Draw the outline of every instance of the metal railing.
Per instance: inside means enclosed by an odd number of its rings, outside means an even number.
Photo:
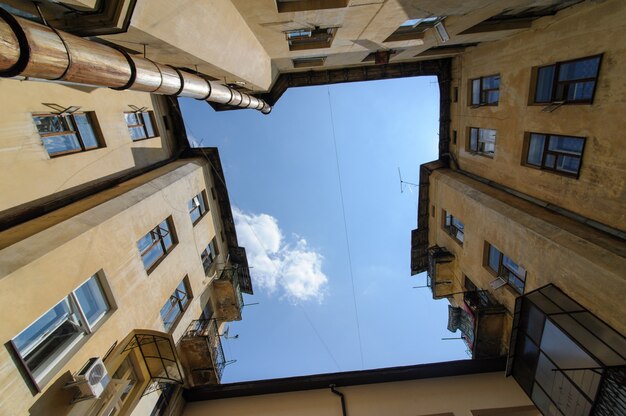
[[[226,363],[225,356],[221,342],[218,325],[216,319],[199,319],[191,322],[184,336],[185,337],[199,338],[203,337],[206,338],[214,368],[219,382],[221,380],[222,374]]]

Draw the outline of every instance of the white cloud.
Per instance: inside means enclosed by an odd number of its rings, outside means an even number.
[[[293,301],[316,300],[321,301],[329,278],[322,271],[323,257],[318,253],[309,247],[305,239],[300,238],[293,243],[286,242],[275,218],[267,214],[251,214],[245,213],[233,206],[233,212],[239,243],[246,248],[249,263],[254,284],[272,293],[278,292]]]

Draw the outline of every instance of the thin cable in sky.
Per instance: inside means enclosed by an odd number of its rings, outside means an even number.
[[[330,88],[327,88],[331,123],[337,171],[341,203],[343,218],[345,238],[346,242],[349,268],[349,272],[350,274],[354,308],[360,355],[361,367],[364,368],[364,361],[359,316],[356,298],[355,289],[353,270],[350,246],[348,234],[346,216],[340,168],[335,129]]]

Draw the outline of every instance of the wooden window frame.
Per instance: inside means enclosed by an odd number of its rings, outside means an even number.
[[[586,137],[571,136],[556,134],[532,132],[527,132],[525,133],[522,157],[522,165],[531,168],[544,171],[572,178],[578,179],[582,168],[583,158],[586,142]],[[563,137],[577,139],[584,141],[580,155],[552,150],[549,150],[549,142],[551,137]],[[544,146],[542,154],[541,166],[536,165],[528,162],[528,153],[530,149],[530,143],[532,135],[539,135],[544,136]],[[578,172],[574,173],[560,170],[556,168],[556,160],[559,155],[579,158]],[[552,154],[555,158],[555,169],[544,165],[547,154]]]
[[[172,303],[172,307],[164,318],[160,313],[160,317],[166,331],[171,334],[175,329],[194,298],[189,281],[188,276],[185,276],[175,289],[168,299],[166,300],[161,309],[161,310],[166,307],[173,297],[176,303]],[[176,311],[177,315],[168,328],[166,325],[166,321],[173,311]],[[179,295],[180,290],[178,288],[181,282],[184,284],[185,292],[183,292],[183,299]],[[183,300],[187,300],[184,304],[182,304]]]
[[[492,75],[475,78],[469,80],[469,106],[475,108],[485,106],[498,106],[499,102],[499,96],[500,86],[497,88],[484,88],[484,80],[488,78],[498,77],[500,80],[498,85],[500,85],[501,79],[500,74],[494,74]],[[479,82],[479,103],[473,103],[474,91],[473,92],[474,81],[478,80]],[[493,91],[498,91],[498,100],[494,103],[488,103],[486,98],[489,92]]]
[[[52,137],[68,135],[75,135],[80,146],[80,149],[64,151],[50,154],[44,144],[46,152],[50,158],[54,158],[67,155],[95,150],[101,148],[106,147],[101,130],[97,121],[94,111],[87,111],[85,112],[74,112],[70,114],[38,113],[33,113],[31,117],[56,117],[64,119],[69,119],[76,130],[67,130],[62,132],[44,133],[37,132],[41,139]],[[86,146],[78,128],[74,116],[80,114],[85,115],[94,134],[97,144],[98,145],[88,147]],[[67,122],[63,121],[63,125],[68,126]]]
[[[472,127],[468,127],[467,134],[467,149],[469,153],[493,159],[495,156],[495,149],[497,138],[497,132],[495,129],[487,128]],[[493,154],[480,151],[480,130],[491,130],[496,131],[496,138],[494,141],[494,150]],[[471,138],[472,130],[477,130],[477,148],[472,150]]]
[[[210,210],[205,190],[202,190],[201,192],[193,196],[189,202],[192,202],[194,198],[199,197],[204,204],[204,211],[202,211],[202,205],[196,205],[188,211],[191,219],[192,219],[192,225],[194,226],[200,222],[201,220]],[[200,214],[198,218],[194,221],[191,216],[193,211],[199,210]]]
[[[133,139],[131,134],[131,140],[134,142],[150,139],[157,137],[159,137],[159,134],[155,120],[156,121],[153,110],[147,110],[145,111],[133,111],[123,113],[125,114],[134,114],[138,120],[138,124],[129,124],[125,117],[125,121],[130,135],[130,129],[139,127],[142,128],[145,135],[145,137]],[[150,136],[148,133],[144,119],[143,113],[147,113],[150,118],[151,123],[154,135]]]
[[[512,260],[509,256],[505,255],[502,251],[485,240],[484,249],[483,266],[489,273],[498,278],[505,280],[508,287],[512,288],[517,294],[524,294],[526,283],[527,272],[524,268],[524,276],[520,276],[514,271],[508,268],[504,263],[504,257],[506,257],[512,262],[521,267],[517,262]],[[498,271],[492,269],[489,263],[491,251],[490,250],[491,246],[499,253],[498,264]],[[506,272],[513,274],[522,284],[522,288],[521,292],[510,280],[510,277],[505,277]]]
[[[142,237],[142,238],[151,233],[156,232],[159,238],[152,242],[152,244],[139,253],[143,263],[143,256],[160,243],[163,254],[154,261],[146,270],[147,274],[151,274],[158,266],[176,246],[178,242],[173,221],[171,215],[163,221],[167,221],[168,228],[168,232],[171,236],[172,242],[171,246],[165,247],[164,238],[167,234],[162,236],[160,226],[161,222]]]
[[[444,209],[442,211],[442,220],[441,222],[442,228],[455,242],[461,246],[465,243],[457,238],[458,232],[460,232],[463,236],[464,241],[464,224],[456,217],[451,214]],[[461,230],[454,225],[452,221],[455,218],[463,225],[463,230]],[[449,225],[447,224],[448,220],[448,216],[451,220]]]
[[[598,81],[602,65],[603,54],[598,54],[579,58],[557,62],[553,64],[537,66],[532,69],[531,80],[531,88],[529,96],[529,105],[539,105],[544,106],[556,103],[564,105],[579,104],[593,104],[598,84]],[[594,59],[599,58],[598,66],[596,76],[591,78],[583,78],[575,80],[562,81],[558,81],[560,69],[563,65],[575,62]],[[556,95],[558,85],[563,84],[567,85],[579,83],[589,82],[594,80],[594,86],[590,99],[572,100],[567,100],[563,98],[557,98]],[[554,67],[554,73],[552,79],[552,88],[550,94],[550,101],[537,101],[538,76],[540,69]],[[564,91],[564,96],[567,96],[567,87]]]

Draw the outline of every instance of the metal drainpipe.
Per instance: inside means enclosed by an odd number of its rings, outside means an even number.
[[[107,87],[118,90],[131,90],[163,95],[174,95],[239,107],[256,109],[268,115],[272,108],[264,101],[256,97],[243,93],[214,81],[208,81],[196,75],[142,57],[132,56],[124,51],[94,42],[15,16],[0,7],[0,77],[21,77],[73,83],[94,86]]]
[[[335,389],[336,385],[335,384],[331,384],[329,387],[332,393],[333,393],[336,395],[340,396],[341,401],[342,411],[343,416],[347,416],[344,394],[340,392]]]

